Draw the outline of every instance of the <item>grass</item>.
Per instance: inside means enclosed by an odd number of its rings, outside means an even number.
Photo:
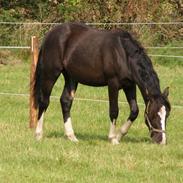
[[[149,49],[147,50],[149,54],[160,55],[179,56],[183,56],[183,51],[182,47],[181,49],[171,49],[171,47],[181,47],[182,45],[182,43],[180,42],[175,42],[175,41],[172,43],[170,43],[166,45],[166,49]],[[183,58],[168,57],[167,56],[165,60],[165,57],[154,57],[153,60],[154,58],[154,63],[156,63],[163,66],[167,66],[173,68],[177,66],[177,65],[182,66],[183,66]]]
[[[94,182],[102,182],[106,183],[111,182],[117,183],[118,182],[144,182],[148,183],[161,182],[171,182],[175,183],[183,182],[183,151],[182,134],[183,128],[182,119],[183,115],[182,108],[173,107],[168,123],[167,129],[168,133],[168,145],[163,147],[152,143],[149,137],[148,131],[145,125],[143,116],[144,106],[140,105],[140,113],[138,118],[127,135],[118,146],[113,146],[107,141],[107,137],[109,125],[108,110],[108,103],[84,101],[75,100],[72,110],[73,125],[77,136],[80,141],[78,144],[71,143],[64,138],[62,121],[60,109],[59,99],[52,99],[51,103],[45,116],[44,135],[44,139],[40,142],[36,142],[34,138],[34,131],[28,128],[29,116],[28,96],[8,96],[0,95],[0,182],[4,183],[45,182],[69,182],[77,183]],[[29,89],[29,63],[16,62],[16,64],[0,65],[0,92],[24,93],[28,93]],[[171,67],[160,65],[156,63],[155,68],[159,75],[162,88],[165,88],[168,84],[170,87],[170,100],[173,105],[183,105],[183,89],[182,85],[183,77],[183,66],[177,66]],[[76,97],[99,99],[107,100],[107,88],[93,88],[80,85],[78,89]],[[129,112],[126,104],[120,102],[120,114],[118,118],[118,128],[127,117]],[[53,91],[52,95],[60,96],[63,85],[62,79],[59,79]],[[123,92],[120,92],[119,101],[125,101]],[[138,101],[143,102],[140,95],[138,92]]]

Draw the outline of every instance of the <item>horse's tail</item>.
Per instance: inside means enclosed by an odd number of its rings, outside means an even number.
[[[35,80],[33,87],[33,95],[34,103],[36,110],[39,106],[41,101],[41,97],[42,93],[41,90],[42,74],[42,63],[43,65],[42,60],[42,47],[39,52],[38,60],[35,73],[34,78],[34,82]]]

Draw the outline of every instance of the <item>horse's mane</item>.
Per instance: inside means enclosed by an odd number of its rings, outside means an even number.
[[[118,30],[114,30],[118,33],[120,33],[120,37],[122,42],[122,44],[125,50],[128,55],[129,56],[133,57],[136,53],[145,52],[145,50],[143,46],[142,46],[140,42],[133,38],[131,34],[130,33],[126,31],[120,30],[116,29]]]
[[[144,90],[148,90],[149,94],[155,96],[159,96],[161,92],[160,93],[159,79],[157,75],[157,74],[153,68],[153,67],[152,63],[145,50],[143,46],[135,39],[131,36],[131,34],[125,31],[121,31],[120,34],[121,41],[125,51],[129,60],[133,60],[134,61],[130,62],[132,68],[136,71],[137,75],[137,77],[141,86]]]

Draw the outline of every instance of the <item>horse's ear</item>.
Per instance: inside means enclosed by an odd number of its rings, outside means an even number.
[[[167,98],[169,94],[169,87],[166,87],[163,92],[163,95]]]

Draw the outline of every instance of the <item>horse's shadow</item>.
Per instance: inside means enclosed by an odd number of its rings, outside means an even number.
[[[108,142],[106,141],[108,141],[108,137],[104,135],[97,134],[96,136],[96,134],[80,133],[76,133],[76,137],[77,135],[78,140],[87,141],[92,141],[90,140],[94,141],[99,140]],[[128,135],[122,138],[121,142],[128,143],[151,143],[151,139],[147,137],[140,137],[128,136]],[[64,138],[65,136],[63,132],[54,131],[50,133],[45,137],[50,138]]]
[[[127,143],[145,143],[143,142],[147,143],[151,143],[151,139],[150,139],[147,137],[136,137],[132,136],[134,137],[130,136],[127,136],[125,137],[121,140]]]
[[[93,140],[100,140],[105,141],[107,140],[107,136],[101,135],[92,134],[80,133],[76,133],[76,138],[77,136],[78,140],[86,141]],[[62,132],[55,131],[50,133],[45,137],[50,138],[61,138],[65,137],[64,133]]]

